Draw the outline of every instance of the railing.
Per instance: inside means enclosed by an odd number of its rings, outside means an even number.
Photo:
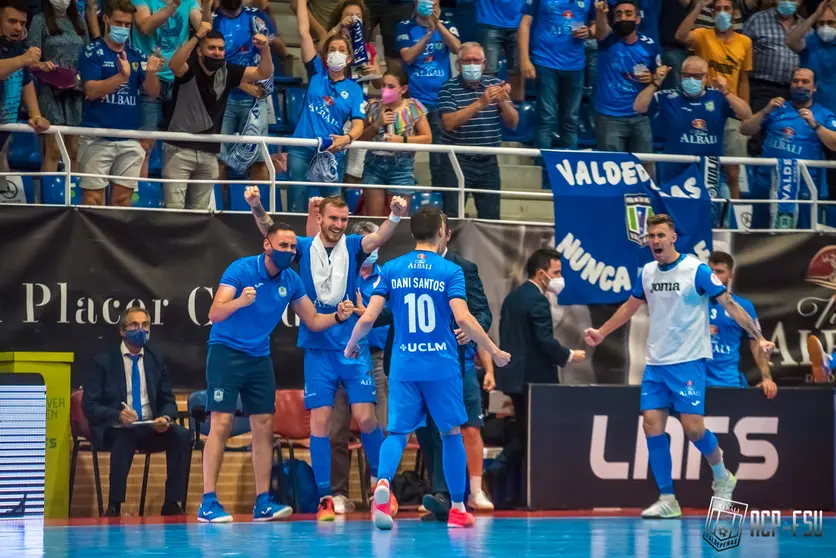
[[[408,186],[313,182],[276,180],[276,168],[270,156],[268,146],[316,148],[318,142],[313,139],[212,134],[203,135],[169,132],[126,130],[61,126],[52,126],[45,134],[55,135],[65,170],[54,172],[21,172],[12,170],[0,172],[0,176],[64,176],[65,203],[70,204],[72,177],[123,178],[118,176],[71,172],[70,159],[64,140],[64,136],[83,136],[165,140],[213,143],[245,143],[258,145],[268,169],[268,180],[188,180],[189,183],[224,184],[264,184],[270,186],[269,211],[275,214],[277,206],[277,185],[292,187],[321,186],[370,189],[405,190],[424,192],[455,192],[459,193],[457,213],[459,218],[465,218],[466,194],[483,194],[551,201],[554,195],[548,191],[540,192],[465,188],[465,180],[456,155],[504,155],[537,158],[541,150],[530,148],[483,147],[387,143],[355,141],[347,149],[367,149],[391,151],[442,153],[447,154],[457,179],[457,187]],[[799,160],[799,167],[801,175],[811,194],[811,200],[798,200],[794,203],[813,206],[811,220],[812,230],[827,230],[818,221],[819,205],[832,205],[836,202],[818,199],[817,188],[810,175],[809,168],[836,168],[836,161]],[[676,155],[635,153],[640,161],[650,163],[696,163],[701,157]],[[779,160],[771,158],[720,157],[720,164],[760,166],[777,166]],[[777,204],[777,199],[764,200],[712,198],[712,202],[732,205]],[[27,124],[0,124],[0,132],[35,133]],[[143,181],[163,183],[183,183],[182,179],[142,178]],[[811,229],[757,229],[764,232],[809,232]],[[543,225],[543,222],[503,220],[504,224]]]

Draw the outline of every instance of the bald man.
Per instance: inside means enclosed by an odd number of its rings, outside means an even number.
[[[747,119],[753,115],[748,104],[729,90],[726,79],[718,75],[709,83],[707,61],[693,55],[683,62],[681,70],[681,81],[676,89],[661,90],[661,86],[670,70],[669,66],[659,66],[652,82],[638,95],[634,103],[634,110],[638,113],[661,119],[661,128],[666,130],[665,154],[707,156],[722,156],[724,152],[724,132],[728,118]],[[660,181],[664,183],[675,178],[685,170],[687,164],[666,163],[658,165]]]

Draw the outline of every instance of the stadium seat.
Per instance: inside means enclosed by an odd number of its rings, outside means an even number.
[[[8,155],[8,161],[11,169],[16,169],[39,170],[41,165],[41,152],[39,136],[33,133],[20,132],[11,134]]]
[[[223,193],[223,186],[219,184],[215,184],[213,194],[215,205],[215,210],[220,211],[224,210]]]
[[[66,205],[65,192],[65,178],[60,176],[47,176],[41,178],[41,198],[43,204]],[[71,196],[70,205],[79,205],[81,202],[81,191],[79,187],[80,177],[72,177]]]
[[[595,117],[593,108],[591,103],[581,103],[578,125],[578,147],[584,149],[593,149],[597,146],[597,142],[595,128]]]
[[[343,188],[343,196],[348,206],[350,214],[356,214],[358,211],[362,202],[362,189],[356,188]]]
[[[437,192],[428,192],[424,191],[415,193],[412,197],[410,207],[410,214],[416,212],[421,206],[428,205],[432,205],[443,209],[443,197],[441,193]]]
[[[279,466],[283,468],[282,447],[287,447],[289,451],[290,463],[292,469],[291,476],[293,487],[294,500],[293,509],[299,509],[299,503],[298,498],[299,492],[296,482],[295,461],[294,449],[298,447],[302,448],[309,447],[311,434],[310,427],[310,412],[304,408],[304,390],[277,390],[275,394],[274,433],[279,439],[279,443],[275,447]]]
[[[157,208],[163,207],[163,184],[158,182],[144,181],[138,181],[138,187],[132,197],[132,204],[134,207]]]
[[[268,132],[276,135],[285,133],[289,131],[286,112],[286,108],[284,104],[285,95],[283,93],[279,88],[274,88],[272,99],[276,122],[268,126]]]
[[[228,209],[232,211],[243,211],[250,212],[250,207],[244,197],[244,192],[247,186],[246,184],[229,184],[230,200],[230,206]],[[259,185],[262,203],[265,207],[269,206],[269,185]]]
[[[290,87],[285,90],[286,106],[286,114],[290,132],[294,131],[299,119],[304,102],[306,89],[301,87]]]
[[[527,101],[520,103],[514,103],[515,108],[517,108],[519,116],[519,120],[515,131],[502,125],[503,140],[511,142],[517,142],[527,144],[533,143],[534,137],[535,116],[534,113],[534,103]]]
[[[370,479],[361,438],[361,430],[356,420],[352,417],[350,429],[352,438],[349,441],[348,447],[349,453],[349,469],[350,463],[351,455],[356,452],[357,458],[359,481],[363,505],[368,507],[369,501],[368,497],[371,490],[369,483]]]
[[[5,188],[0,198],[0,202],[5,203],[35,203],[35,193],[33,177],[29,176],[9,175],[0,179],[5,181]]]
[[[162,146],[163,142],[158,140],[154,144],[149,156],[148,167],[148,174],[152,177],[161,177],[163,163]]]

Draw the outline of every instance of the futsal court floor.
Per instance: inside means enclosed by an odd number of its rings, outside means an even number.
[[[479,516],[473,529],[449,529],[442,523],[421,521],[415,514],[400,514],[392,531],[378,531],[363,513],[331,523],[317,523],[312,516],[296,516],[290,521],[254,524],[244,515],[231,524],[199,524],[193,517],[172,521],[170,517],[72,520],[59,523],[48,520],[0,520],[0,556],[14,558],[25,556],[144,557],[304,557],[319,558],[342,557],[442,558],[479,557],[515,558],[525,556],[544,556],[566,558],[687,558],[734,557],[773,558],[782,557],[819,558],[836,557],[836,516],[824,516],[821,537],[792,536],[790,531],[779,532],[776,537],[754,538],[750,536],[747,523],[738,547],[718,552],[703,540],[705,514],[696,509],[680,520],[652,521],[638,519],[636,512],[624,510],[623,515],[578,512],[534,513],[501,512],[493,516]]]

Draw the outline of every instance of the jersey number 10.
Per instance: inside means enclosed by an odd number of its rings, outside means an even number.
[[[430,333],[434,331],[436,318],[433,299],[427,294],[423,294],[417,297],[417,302],[415,293],[409,293],[404,298],[404,302],[408,308],[409,320],[409,333],[416,333],[419,328],[424,333]]]

